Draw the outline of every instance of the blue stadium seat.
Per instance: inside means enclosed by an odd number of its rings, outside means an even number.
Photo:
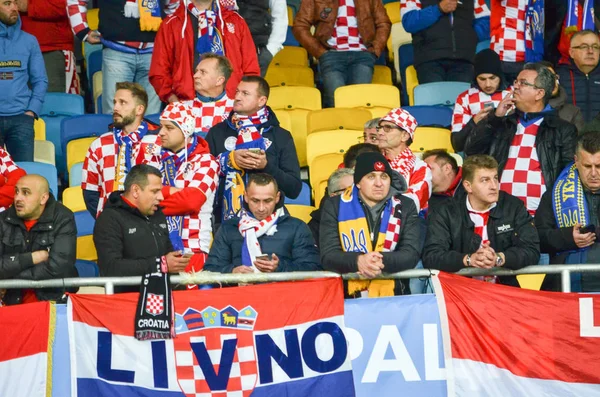
[[[486,40],[478,42],[476,49],[476,53],[478,53],[483,50],[486,49],[490,48],[490,40]]]
[[[96,110],[96,114],[102,114],[102,94],[100,94],[96,100],[95,108]]]
[[[83,97],[75,94],[59,93],[47,93],[45,97],[40,116],[81,115],[85,113],[84,102]]]
[[[158,125],[160,125],[160,119],[161,113],[154,113],[156,114],[145,115],[144,118]]]
[[[404,44],[399,47],[398,53],[399,61],[399,66],[402,84],[401,99],[402,104],[409,105],[409,100],[405,82],[406,82],[406,70],[409,66],[414,64],[413,44]]]
[[[285,42],[282,44],[285,46],[294,46],[299,47],[300,45],[301,44],[297,41],[292,32],[292,28],[293,27],[289,26],[287,28],[287,33]]]
[[[287,197],[285,199],[285,204],[307,205],[311,205],[311,190],[308,184],[304,182],[302,182],[302,189],[300,194],[296,199],[292,199]]]
[[[416,118],[419,126],[425,126],[449,128],[451,125],[453,112],[452,108],[445,106],[403,106],[403,109],[407,111]]]
[[[465,82],[436,82],[432,83],[420,84],[414,88],[414,105],[436,105],[453,106],[458,95],[470,88],[470,84]]]
[[[99,269],[96,263],[92,261],[86,260],[77,259],[75,265],[78,272],[79,277],[99,277]]]
[[[62,153],[66,152],[67,143],[72,140],[87,137],[98,136],[109,131],[109,125],[113,123],[112,115],[104,114],[89,114],[85,115],[73,117],[63,120],[61,126],[61,147]]]
[[[46,124],[46,140],[50,141],[54,144],[55,150],[55,163],[59,167],[65,162],[64,155],[62,151],[61,144],[61,125],[63,120],[72,117],[67,115],[46,115],[41,117]],[[65,170],[59,168],[59,173],[64,173]]]
[[[50,189],[55,198],[59,197],[58,196],[58,181],[57,170],[55,166],[50,164],[45,163],[33,162],[17,162],[16,164],[21,168],[26,171],[27,174],[37,174],[42,176],[47,179],[50,187]]]
[[[82,171],[83,163],[79,162],[81,163],[75,163],[71,168],[69,171],[69,187],[75,186],[79,186],[81,185],[82,177]]]
[[[93,232],[95,221],[91,214],[87,211],[79,211],[74,213],[76,225],[77,225],[77,235],[80,236],[93,235]]]
[[[90,92],[94,93],[93,86],[93,79],[94,73],[102,70],[102,51],[95,51],[87,57],[87,75]]]

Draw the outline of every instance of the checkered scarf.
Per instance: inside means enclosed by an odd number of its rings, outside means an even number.
[[[388,159],[390,163],[391,168],[396,171],[401,175],[402,175],[407,182],[410,181],[410,177],[413,173],[417,158],[416,157],[410,148],[407,147],[403,152],[398,155],[393,159]]]
[[[240,233],[244,238],[244,242],[242,246],[242,264],[251,267],[256,272],[260,272],[254,265],[257,256],[263,255],[258,239],[263,235],[273,235],[277,230],[276,224],[279,218],[285,214],[284,209],[279,207],[275,212],[265,219],[259,222],[249,211],[243,210],[240,214],[240,219],[238,225],[238,229]]]
[[[142,140],[148,134],[148,124],[143,120],[137,130],[127,134],[123,129],[113,128],[113,133],[116,141],[119,148],[118,152],[117,165],[115,175],[114,191],[124,190],[124,184],[125,178],[132,166],[132,156],[133,146]]]
[[[474,233],[481,237],[481,245],[485,243],[489,242],[489,238],[487,228],[488,223],[491,210],[496,206],[495,202],[490,208],[485,211],[478,211],[473,209],[470,203],[468,198],[466,198],[466,203],[469,216],[471,220],[474,224]]]

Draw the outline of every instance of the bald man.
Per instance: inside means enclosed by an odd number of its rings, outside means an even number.
[[[31,174],[21,177],[16,184],[13,205],[0,214],[0,279],[18,279],[37,280],[65,278],[78,276],[75,266],[76,256],[76,227],[73,212],[55,200],[49,189],[48,181],[40,175]],[[60,301],[64,299],[65,289],[12,289],[7,291],[3,298],[4,304],[28,303],[43,300]]]

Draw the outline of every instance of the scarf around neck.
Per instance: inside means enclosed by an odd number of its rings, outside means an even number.
[[[263,254],[259,243],[258,238],[264,235],[274,235],[277,231],[277,223],[280,217],[285,214],[283,207],[281,207],[268,217],[262,221],[258,221],[250,212],[244,209],[240,214],[240,219],[238,223],[238,229],[240,233],[244,238],[242,246],[242,265],[251,266],[254,272],[261,272],[255,267],[254,262],[257,257]]]
[[[143,120],[137,130],[127,134],[123,129],[113,128],[113,135],[118,146],[117,164],[115,174],[115,182],[113,190],[114,191],[124,190],[124,181],[127,174],[130,170],[132,165],[133,146],[141,142],[148,133],[148,124]]]

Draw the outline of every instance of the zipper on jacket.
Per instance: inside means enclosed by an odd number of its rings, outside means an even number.
[[[450,14],[450,18],[452,45],[453,55],[456,56],[456,44],[454,28],[453,19],[454,21],[454,12],[453,12],[451,13]]]
[[[156,258],[160,257],[160,249],[154,230],[152,226],[152,224],[148,218],[146,218],[146,221],[150,226],[151,233],[155,243],[156,249]]]

